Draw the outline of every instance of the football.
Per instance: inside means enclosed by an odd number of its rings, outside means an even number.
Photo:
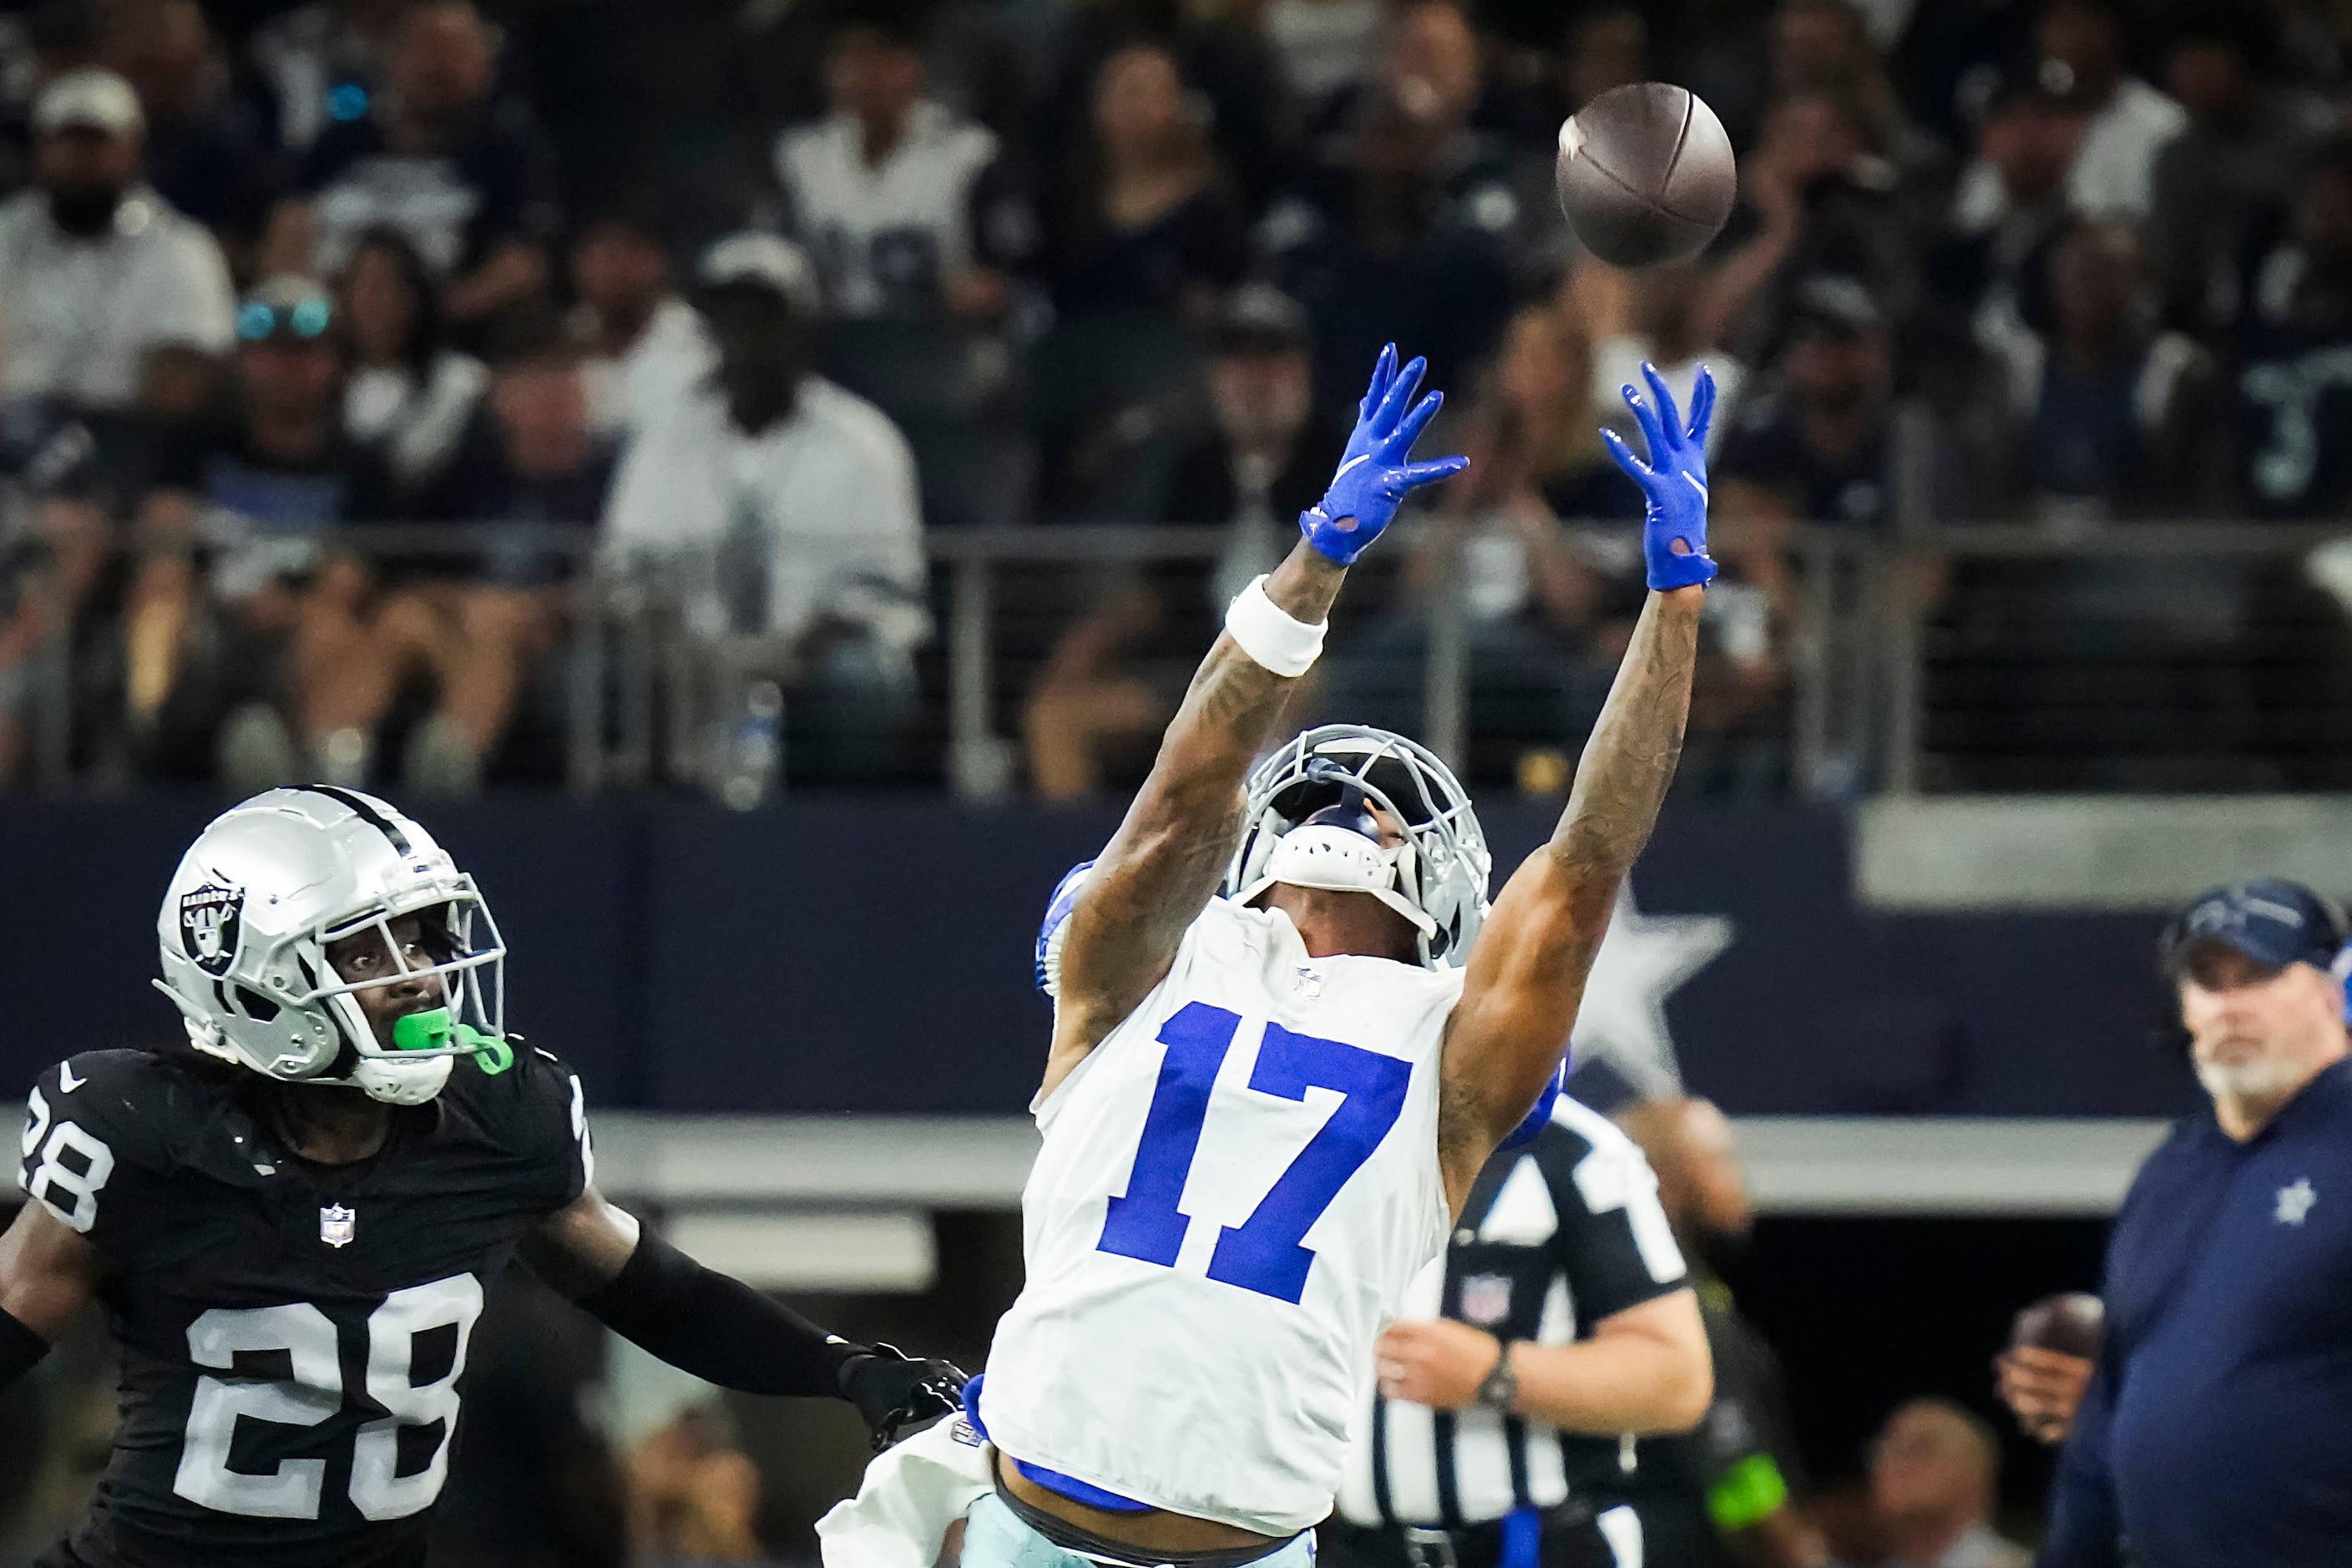
[[[2031,1346],[2087,1359],[2097,1357],[2104,1329],[2104,1305],[2099,1297],[2083,1293],[2067,1293],[2046,1297],[2031,1304],[2016,1314],[2010,1341],[2012,1346]]]
[[[1555,187],[1560,205],[1579,241],[1603,263],[1636,268],[1685,259],[1706,247],[1730,216],[1737,190],[1736,161],[1723,124],[1703,100],[1682,87],[1659,81],[1624,85],[1599,94],[1562,124],[1559,137]]]

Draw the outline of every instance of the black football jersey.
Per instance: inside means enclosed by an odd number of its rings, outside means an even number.
[[[82,1054],[43,1075],[31,1097],[20,1181],[27,1194],[95,1244],[104,1262],[100,1295],[121,1348],[120,1417],[112,1456],[87,1521],[50,1562],[110,1568],[415,1564],[461,1420],[468,1340],[485,1300],[526,1230],[581,1194],[593,1170],[579,1081],[551,1055],[519,1047],[501,1069],[497,1057],[461,1058],[436,1101],[394,1110],[394,1131],[377,1156],[350,1166],[316,1166],[288,1154],[263,1111],[265,1079],[200,1058],[122,1050]]]

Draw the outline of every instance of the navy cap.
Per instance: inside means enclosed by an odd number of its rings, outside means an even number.
[[[2300,961],[2328,971],[2347,942],[2345,914],[2333,901],[2304,885],[2284,879],[2265,879],[2231,884],[2202,895],[2177,915],[2165,932],[2160,950],[2162,965],[2167,973],[2177,973],[2187,950],[2204,941],[2219,942],[2261,964],[2279,970]]]

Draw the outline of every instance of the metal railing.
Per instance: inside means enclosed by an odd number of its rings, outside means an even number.
[[[1901,530],[1887,537],[1822,526],[1794,530],[1785,546],[1794,589],[1774,611],[1770,651],[1785,675],[1769,717],[1791,795],[1820,799],[1976,789],[2260,789],[2352,786],[2352,529],[2237,521],[2066,528],[2008,524]],[[560,709],[563,777],[574,793],[709,784],[712,728],[722,721],[725,649],[689,632],[662,574],[602,561],[580,530],[504,526],[349,529],[328,539],[387,564],[463,556],[561,561],[572,574],[560,650],[540,674],[540,691]],[[1020,717],[1038,669],[1107,569],[1207,568],[1229,547],[1226,528],[1108,525],[938,531],[926,540],[938,633],[921,654],[927,750],[911,773],[972,801],[1002,798],[1021,787]],[[1391,593],[1386,616],[1421,616],[1419,737],[1457,760],[1478,740],[1479,676],[1465,561],[1441,552],[1414,596]],[[84,692],[71,628],[59,624],[14,670],[32,782],[51,792],[79,788],[74,761]],[[1548,741],[1571,755],[1582,737],[1567,732]],[[1351,658],[1349,639],[1334,636],[1334,663]]]

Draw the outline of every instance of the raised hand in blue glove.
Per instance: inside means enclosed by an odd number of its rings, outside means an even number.
[[[1347,567],[1388,526],[1409,491],[1458,473],[1468,465],[1465,457],[1450,457],[1416,464],[1409,461],[1412,446],[1443,405],[1443,393],[1433,392],[1406,411],[1426,369],[1424,361],[1417,357],[1399,369],[1393,343],[1382,349],[1339,467],[1321,502],[1300,515],[1300,530],[1311,545],[1333,563]]]
[[[1644,491],[1646,501],[1643,540],[1649,588],[1661,591],[1705,584],[1714,579],[1717,567],[1706,552],[1707,489],[1706,443],[1716,395],[1715,381],[1703,366],[1698,372],[1689,426],[1684,427],[1671,393],[1654,368],[1646,362],[1641,367],[1654,405],[1629,384],[1621,391],[1646,437],[1650,461],[1636,458],[1619,436],[1605,427],[1600,432],[1614,460]]]

